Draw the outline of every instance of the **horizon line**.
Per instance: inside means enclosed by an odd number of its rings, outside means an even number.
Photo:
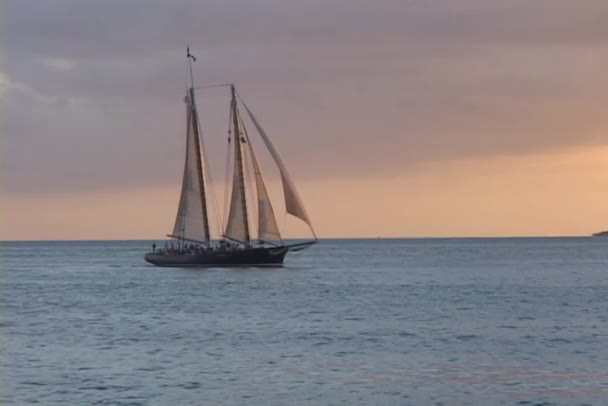
[[[460,239],[519,239],[574,238],[594,238],[592,234],[587,235],[527,235],[481,236],[402,236],[398,237],[392,236],[385,237],[381,236],[373,237],[321,237],[317,239],[321,241],[326,240],[437,240]],[[144,238],[140,239],[134,238],[121,238],[111,239],[106,239],[16,239],[12,240],[8,239],[0,239],[0,243],[16,243],[39,242],[125,242],[148,241],[152,242],[157,241],[170,241],[167,239],[156,239]],[[283,240],[300,240],[304,239],[308,240],[310,238],[286,238]],[[219,239],[212,239],[215,241],[219,241]]]

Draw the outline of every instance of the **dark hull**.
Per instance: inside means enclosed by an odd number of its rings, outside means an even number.
[[[145,255],[145,260],[150,263],[158,266],[173,267],[202,267],[225,266],[282,266],[284,258],[290,248],[282,245],[281,247],[259,248],[250,248],[241,250],[229,251],[212,251],[203,253],[189,254],[149,253]]]

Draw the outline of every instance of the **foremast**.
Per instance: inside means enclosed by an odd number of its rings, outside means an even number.
[[[187,54],[190,77],[190,82],[186,97],[187,111],[186,153],[180,200],[173,233],[169,237],[177,239],[181,242],[186,241],[201,243],[209,246],[211,242],[204,167],[201,153],[202,145],[198,113],[196,107],[192,69],[192,61],[197,60],[190,53],[188,47]]]
[[[191,103],[191,112],[192,126],[194,133],[197,173],[201,199],[201,206],[203,221],[204,242],[209,245],[211,240],[210,233],[209,217],[207,199],[207,193],[205,179],[205,172],[201,154],[201,144],[199,119],[195,101],[194,84],[192,83],[189,90]]]

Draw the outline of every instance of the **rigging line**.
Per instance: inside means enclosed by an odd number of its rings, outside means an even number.
[[[308,226],[315,240],[319,239],[318,238],[315,232],[309,217],[301,202],[301,199],[295,189],[292,181],[291,181],[284,164],[278,155],[278,153],[266,135],[263,135],[264,131],[260,127],[256,120],[236,89],[235,92],[236,96],[243,106],[244,106],[257,129],[259,134],[263,139],[267,147],[267,149],[273,157],[281,173],[282,180],[286,178],[292,192],[296,195],[296,199],[299,203],[300,209],[303,213],[304,218],[298,215],[293,215],[304,221]],[[285,201],[285,208],[287,212],[287,201]],[[285,182],[283,182],[284,191],[285,189]]]
[[[282,229],[285,230],[286,230],[287,224],[286,225],[287,219],[287,215],[288,215],[286,207],[286,202],[283,203],[285,203],[284,206],[285,211],[283,221],[283,225]],[[247,107],[244,102],[238,91],[238,90],[235,89],[235,92],[238,99],[241,103]],[[314,230],[311,229],[313,228],[309,225],[309,226],[314,236]],[[279,167],[279,171],[281,171],[281,175],[282,177],[282,172]],[[243,126],[244,128],[244,124],[243,122]]]
[[[241,103],[241,104],[245,105],[245,103],[237,89],[235,89],[235,92],[238,99]]]
[[[238,142],[235,146],[235,153],[238,147],[238,153],[240,156],[240,167],[239,169],[241,181],[239,186],[241,190],[241,196],[243,207],[243,212],[245,231],[247,235],[247,240],[251,242],[251,228],[249,212],[248,207],[250,207],[247,197],[247,189],[252,187],[251,186],[246,150],[243,146],[241,135],[245,135],[241,130],[240,126],[241,122],[238,108],[235,97],[234,100],[234,104],[233,108],[234,112],[233,118],[235,126],[236,140],[233,136],[233,142]]]
[[[211,88],[224,87],[229,87],[233,84],[228,83],[226,84],[217,84],[200,86],[192,87],[196,90]]]
[[[260,208],[262,194],[268,205],[264,217],[270,212],[272,218],[276,229],[276,233],[273,233],[281,243],[283,242],[278,224],[276,222],[276,218],[264,179],[260,162],[254,151],[254,146],[248,133],[243,116],[239,114],[241,122],[246,138],[248,146],[246,149],[251,161],[251,169],[255,175],[252,181],[251,190],[255,190],[255,196],[252,194],[255,204],[255,209],[257,213],[256,222],[257,220],[258,240],[262,241],[260,234],[261,208]]]
[[[256,190],[257,195],[257,185],[254,185],[251,174],[251,167],[254,163],[250,162],[254,158],[248,159],[248,157],[250,154],[250,140],[244,123],[241,114],[237,111],[237,116],[242,127],[243,131],[244,139],[247,144],[247,148],[244,148],[243,153],[245,164],[245,174],[246,180],[249,185],[249,190]],[[253,199],[250,192],[249,201],[250,206],[253,210],[253,213],[259,213],[259,211],[257,199],[254,198]],[[254,230],[259,227],[257,216],[253,216],[255,219]],[[251,222],[254,222],[254,219],[250,219]]]
[[[207,184],[208,186],[208,192],[211,196],[213,205],[213,210],[215,218],[216,223],[216,227],[220,227],[220,219],[219,208],[215,191],[215,184],[213,178],[211,169],[206,149],[204,145],[203,134],[202,130],[200,128],[200,123],[197,119],[197,124],[199,128],[199,133],[201,146],[203,157],[204,173],[209,181]],[[221,229],[218,230],[218,235],[221,235],[222,231]]]
[[[232,108],[230,108],[229,111],[228,139],[227,148],[227,155],[225,172],[224,187],[224,206],[222,226],[222,230],[226,230],[228,219],[228,213],[229,203],[228,199],[230,174],[231,152],[232,152],[231,144],[232,132]],[[225,233],[222,231],[222,235]]]
[[[182,188],[187,187],[187,180],[186,173],[188,167],[189,157],[189,151],[192,147],[191,142],[191,128],[192,112],[189,104],[188,106],[187,115],[187,128],[186,151],[185,166],[184,173],[184,177],[183,181]],[[182,237],[186,235],[186,224],[187,220],[186,215],[182,213],[182,221],[181,226],[179,232]],[[188,198],[186,197],[184,201],[183,213],[188,213]],[[181,239],[178,242],[180,249],[182,245]],[[180,198],[180,204],[181,202],[181,196]],[[186,194],[187,197],[187,191]]]

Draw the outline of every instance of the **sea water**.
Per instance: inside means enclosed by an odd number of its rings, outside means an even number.
[[[65,242],[21,242],[0,244],[2,253],[1,368],[0,404],[5,405],[390,405],[608,405],[608,238],[537,238],[531,239],[473,239],[325,240],[303,252],[288,256],[283,269],[240,268],[182,269],[158,268],[145,263],[142,255],[152,247],[149,241]]]

